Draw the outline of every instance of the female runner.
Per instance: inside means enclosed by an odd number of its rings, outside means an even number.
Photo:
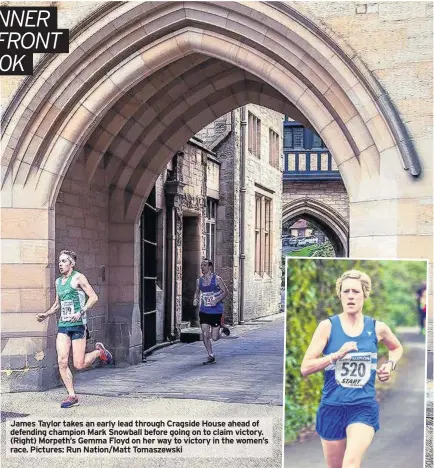
[[[363,305],[371,290],[371,281],[368,275],[355,269],[344,273],[336,282],[336,291],[342,305],[342,313],[329,318],[318,325],[302,363],[301,370],[303,376],[325,370],[325,379],[321,401],[317,414],[316,430],[321,438],[323,450],[328,468],[360,468],[363,457],[379,427],[379,415],[375,392],[375,380],[376,374],[381,382],[387,381],[403,353],[402,345],[387,325],[363,314]],[[389,359],[377,370],[377,346],[381,340],[389,350]]]

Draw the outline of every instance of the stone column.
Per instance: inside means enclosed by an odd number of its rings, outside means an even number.
[[[55,298],[54,283],[56,268],[54,238],[54,211],[42,208],[16,208],[11,206],[2,208],[2,273],[1,278],[2,300],[2,350],[1,354],[2,374],[2,392],[31,391],[44,390],[58,385],[57,357],[55,348],[56,326],[56,314],[42,322],[37,322],[36,313],[45,312],[53,303]]]
[[[139,223],[132,219],[128,221],[124,215],[124,193],[120,190],[115,190],[111,196],[110,202],[109,251],[109,264],[106,270],[106,281],[108,288],[107,332],[108,340],[108,345],[113,353],[116,361],[134,364],[142,361],[142,338],[139,299],[140,275],[140,242]]]

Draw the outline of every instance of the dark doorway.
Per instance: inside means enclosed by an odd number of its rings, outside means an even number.
[[[157,267],[157,218],[155,186],[149,195],[144,207],[141,217],[140,223],[141,245],[141,273],[140,296],[142,338],[143,348],[144,351],[148,349],[156,344],[156,320],[157,316],[156,295]]]
[[[200,270],[200,250],[199,227],[199,218],[191,216],[183,216],[183,246],[182,250],[183,254],[182,263],[182,321],[190,321],[192,326],[197,319],[196,314],[196,309],[193,305],[193,299],[195,290],[196,280],[198,278]]]

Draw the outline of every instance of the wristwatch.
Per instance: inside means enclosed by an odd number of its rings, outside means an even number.
[[[396,362],[392,360],[389,360],[384,363],[385,364],[392,363],[391,371],[392,370],[394,371],[396,367]]]

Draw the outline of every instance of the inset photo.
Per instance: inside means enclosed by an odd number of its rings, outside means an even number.
[[[424,468],[425,428],[426,350],[426,332],[427,260],[391,260],[308,258],[294,258],[286,257],[285,431],[284,467],[310,468],[315,467],[342,468],[356,467],[377,468],[387,466]]]

